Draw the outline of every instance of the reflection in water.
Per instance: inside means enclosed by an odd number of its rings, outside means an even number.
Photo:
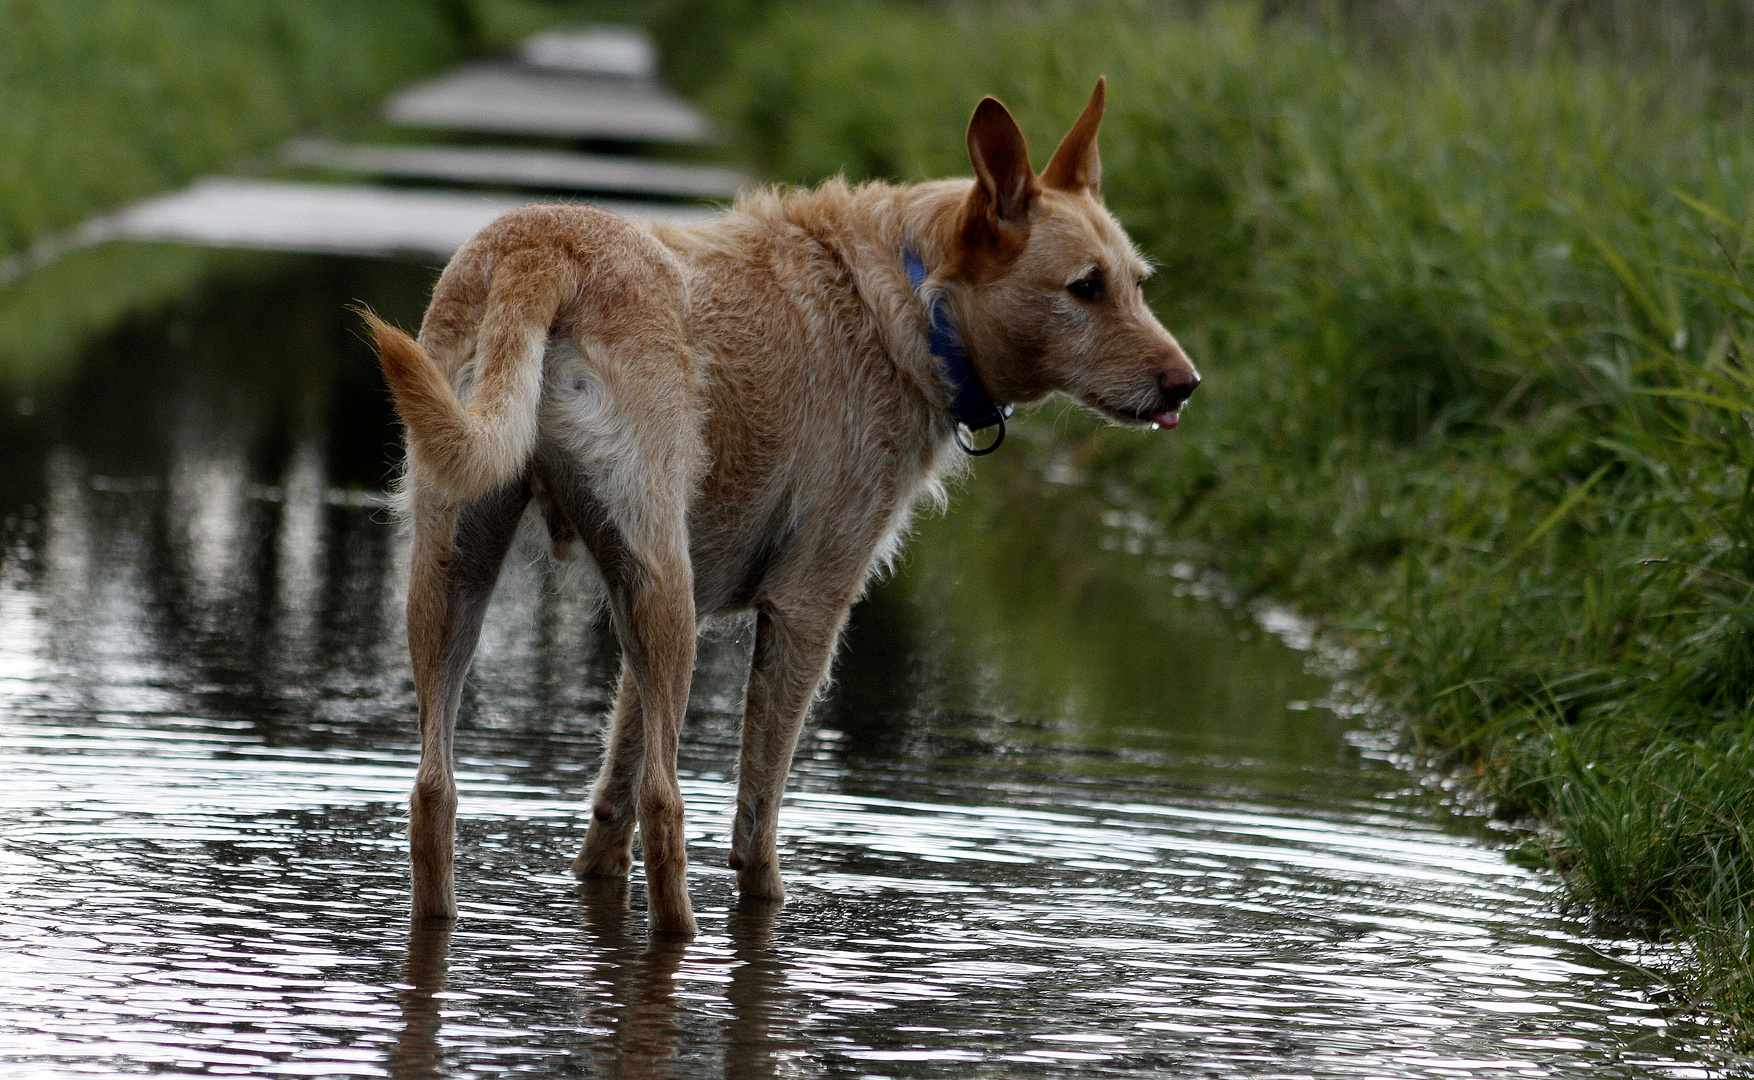
[[[451,934],[451,925],[422,921],[410,927],[402,984],[396,991],[401,1007],[402,1029],[389,1058],[389,1071],[394,1080],[426,1080],[443,1075],[443,1055],[440,1042],[441,1018],[439,994],[445,989]]]
[[[595,982],[608,999],[598,1003],[605,1013],[598,1021],[610,1034],[596,1049],[606,1074],[636,1078],[660,1076],[676,1057],[679,1032],[676,1022],[678,1007],[675,980],[686,953],[686,943],[661,937],[648,939],[632,924],[627,881],[582,883],[579,889],[587,947],[595,958]]]
[[[318,644],[318,616],[324,572],[326,510],[322,444],[316,438],[307,436],[297,443],[291,455],[280,490],[282,516],[275,543],[278,646],[285,654],[290,667],[308,665]]]
[[[740,899],[729,915],[728,928],[735,963],[726,992],[732,1016],[723,1033],[726,1042],[724,1075],[727,1080],[740,1077],[767,1078],[785,1075],[805,1075],[806,1045],[797,1035],[806,1023],[808,1010],[801,997],[787,992],[785,960],[773,944],[773,931],[781,906],[764,899]]]
[[[745,633],[733,624],[706,639],[681,760],[700,936],[691,943],[647,942],[640,882],[580,887],[564,870],[580,839],[615,649],[601,620],[533,558],[515,560],[490,616],[460,727],[459,926],[409,931],[402,832],[416,752],[399,611],[404,552],[378,503],[394,433],[369,358],[339,313],[353,298],[412,323],[429,274],[382,264],[313,261],[234,283],[101,344],[19,416],[0,395],[0,769],[0,1072],[438,1077],[495,1073],[623,1077],[1300,1075],[1329,1077],[1514,1075],[1709,1076],[1733,1071],[1645,996],[1646,978],[1553,911],[1548,883],[1503,861],[1477,824],[1452,819],[1392,769],[1354,747],[1300,654],[1209,601],[1141,523],[1028,468],[1028,429],[912,547],[904,571],[857,608],[832,690],[801,746],[781,833],[792,898],[783,908],[738,903],[726,862]]]

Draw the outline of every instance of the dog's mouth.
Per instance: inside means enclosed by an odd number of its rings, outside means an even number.
[[[1094,399],[1086,399],[1086,404],[1112,421],[1123,426],[1167,430],[1175,428],[1179,423],[1185,402],[1166,408],[1155,406],[1145,409],[1127,409]]]

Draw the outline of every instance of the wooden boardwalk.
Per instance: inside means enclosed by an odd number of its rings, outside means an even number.
[[[474,232],[500,214],[533,201],[586,201],[630,216],[678,222],[701,220],[718,212],[698,200],[730,198],[746,177],[736,170],[645,159],[630,153],[575,152],[553,147],[555,138],[632,149],[645,144],[701,143],[712,135],[706,119],[657,80],[651,44],[632,28],[598,28],[576,32],[552,32],[527,40],[515,58],[469,65],[391,96],[384,115],[394,124],[496,137],[541,137],[547,145],[342,145],[315,139],[297,139],[282,152],[283,167],[394,181],[376,184],[318,179],[211,178],[99,219],[44,248],[43,258],[68,248],[122,238],[313,253],[446,258]],[[43,259],[24,259],[23,269]]]
[[[629,157],[510,147],[348,145],[313,139],[298,139],[287,145],[281,160],[290,165],[319,168],[344,173],[462,183],[498,184],[543,189],[707,199],[730,199],[748,178],[740,170],[654,161]]]
[[[121,238],[267,250],[371,256],[410,256],[446,259],[474,233],[500,215],[534,201],[528,198],[449,190],[398,189],[363,185],[302,183],[266,180],[210,178],[179,192],[136,205],[86,225],[88,243]],[[631,217],[683,223],[711,218],[716,212],[711,207],[593,198],[590,203]]]
[[[684,101],[654,81],[595,76],[531,68],[521,63],[493,63],[475,64],[394,95],[385,110],[386,118],[399,125],[486,133],[629,142],[702,143],[711,133],[705,118]]]

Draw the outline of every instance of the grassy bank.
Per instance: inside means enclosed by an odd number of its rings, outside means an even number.
[[[461,55],[469,40],[465,6],[430,0],[394,0],[365,6],[329,0],[180,0],[166,4],[134,0],[17,0],[5,6],[7,29],[0,37],[0,104],[10,122],[0,129],[0,255],[17,252],[102,210],[271,148],[306,125],[356,112],[393,85]]]
[[[290,135],[313,125],[345,123],[363,115],[388,88],[464,55],[476,46],[479,22],[467,5],[439,0],[395,0],[365,6],[330,0],[172,0],[15,0],[0,6],[6,28],[0,36],[0,147],[0,266],[99,213],[180,184],[201,173],[236,168],[252,155],[268,155]],[[54,371],[85,341],[130,314],[182,296],[215,269],[237,265],[235,256],[164,245],[123,244],[69,253],[15,281],[0,276],[0,378],[29,380]]]
[[[198,251],[150,245],[117,245],[69,255],[19,281],[8,281],[6,261],[104,211],[176,186],[202,173],[266,165],[289,135],[313,128],[346,129],[369,125],[379,99],[393,87],[471,55],[500,49],[553,22],[643,11],[646,5],[589,0],[392,0],[366,5],[324,0],[12,0],[0,5],[0,157],[0,374],[28,377],[51,369],[83,341],[133,311],[185,293],[215,267],[233,267],[235,260]]]
[[[15,254],[100,212],[187,181],[202,172],[235,169],[257,154],[269,158],[289,136],[313,127],[344,128],[368,122],[379,100],[394,87],[469,56],[502,50],[527,34],[557,22],[636,19],[651,7],[649,0],[385,0],[368,4],[332,0],[9,0],[0,6],[0,111],[9,121],[0,127],[0,258]]]
[[[960,130],[980,93],[999,93],[1018,111],[1040,162],[1102,71],[1112,80],[1103,151],[1108,201],[1160,267],[1152,299],[1210,377],[1178,433],[1152,440],[1058,419],[1075,460],[1242,587],[1300,604],[1358,652],[1367,684],[1435,763],[1467,773],[1503,812],[1552,825],[1528,853],[1564,870],[1576,900],[1616,927],[1681,937],[1696,960],[1682,976],[1690,1000],[1714,1003],[1735,1039],[1754,1040],[1750,937],[1754,882],[1754,379],[1746,363],[1754,336],[1754,145],[1734,60],[1748,38],[1731,4],[1669,6],[1646,27],[1650,6],[1573,4],[1565,22],[1518,3],[1463,5],[1391,33],[1335,4],[1326,18],[1268,18],[1247,5],[812,4],[709,0],[673,5],[664,27],[675,59],[714,58],[694,87],[773,177],[808,182],[833,173],[904,178],[967,172]]]

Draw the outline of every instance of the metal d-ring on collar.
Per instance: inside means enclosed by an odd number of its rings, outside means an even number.
[[[938,360],[953,390],[951,412],[956,425],[953,434],[959,447],[972,456],[983,456],[997,450],[1004,440],[1007,420],[1013,412],[1012,405],[996,405],[982,386],[968,358],[942,299],[934,296],[927,304],[929,320],[928,341],[930,352]],[[923,263],[910,243],[904,247],[903,258],[912,288],[918,293],[927,276]],[[999,429],[998,437],[988,446],[977,448],[962,436],[965,427],[971,435],[996,425]]]

